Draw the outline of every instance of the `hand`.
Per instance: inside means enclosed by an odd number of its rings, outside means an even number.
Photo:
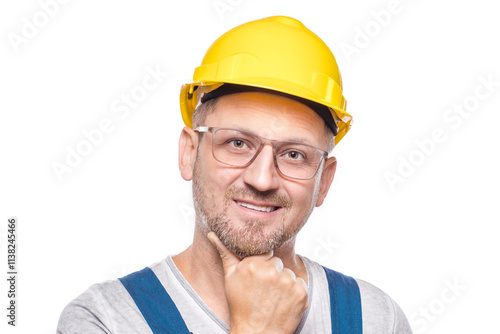
[[[253,333],[264,333],[268,334],[277,333],[293,333],[298,325],[304,312],[308,306],[307,284],[300,278],[296,278],[294,272],[284,267],[281,259],[274,257],[272,251],[266,254],[247,257],[241,260],[225,247],[214,232],[210,232],[208,238],[217,249],[222,259],[225,278],[225,291],[230,313],[230,334]]]

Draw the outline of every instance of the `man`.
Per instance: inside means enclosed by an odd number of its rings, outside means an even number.
[[[412,333],[407,321],[400,308],[384,293],[370,284],[335,272],[295,253],[294,248],[296,235],[305,224],[314,207],[323,204],[335,174],[336,159],[327,155],[349,130],[351,118],[346,112],[340,75],[334,58],[327,46],[313,33],[296,20],[288,17],[273,17],[246,23],[224,34],[209,48],[200,67],[196,69],[193,82],[183,86],[181,93],[181,111],[186,126],[182,131],[179,142],[179,166],[182,178],[193,181],[193,194],[196,213],[195,233],[192,245],[183,252],[121,279],[95,285],[69,304],[61,316],[58,333],[375,333]]]

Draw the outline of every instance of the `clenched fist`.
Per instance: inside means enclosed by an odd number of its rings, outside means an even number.
[[[207,237],[217,249],[222,259],[225,278],[225,291],[230,313],[230,334],[263,333],[269,334],[276,333],[293,333],[298,325],[304,312],[308,306],[308,299],[307,286],[303,279],[296,277],[292,270],[283,267],[281,259],[274,257],[272,251],[266,254],[247,257],[241,260],[226,248],[213,231]]]

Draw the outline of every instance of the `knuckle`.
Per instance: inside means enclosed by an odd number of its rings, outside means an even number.
[[[240,264],[241,265],[245,268],[246,273],[251,274],[249,275],[254,275],[260,272],[262,266],[261,263],[250,257],[249,258],[245,258]]]
[[[307,298],[304,303],[304,309],[307,309],[309,306],[309,301]]]
[[[296,282],[294,278],[292,278],[289,274],[285,273],[286,274],[281,275],[281,281],[283,285],[291,289],[295,289]]]
[[[291,270],[287,268],[286,268],[283,270],[283,274],[289,276],[294,280],[296,280],[297,277],[296,277],[295,273]]]
[[[263,271],[264,276],[270,280],[275,281],[278,279],[279,279],[279,274],[276,269],[275,267],[271,267],[266,269],[264,273]]]
[[[256,271],[256,265],[254,261],[247,261],[245,264],[245,268],[248,272],[252,273]]]
[[[303,299],[308,299],[308,294],[306,290],[304,288],[300,283],[296,283],[293,290],[296,297],[296,298]]]

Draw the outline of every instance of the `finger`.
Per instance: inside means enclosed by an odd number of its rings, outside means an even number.
[[[295,281],[296,277],[295,273],[291,270],[287,268],[284,268],[283,271],[283,273],[288,275],[292,277]]]
[[[216,232],[211,231],[207,236],[208,238],[218,251],[220,255],[222,260],[225,277],[229,277],[234,271],[237,265],[241,262],[240,259],[229,250],[227,248],[220,240],[215,233]]]
[[[283,263],[281,259],[276,257],[273,257],[268,260],[271,261],[272,261],[276,268],[279,274],[280,273],[282,272],[284,267]]]
[[[271,250],[268,252],[263,254],[257,255],[255,256],[257,257],[261,257],[266,261],[267,261],[273,258],[274,252],[275,251]]]
[[[301,278],[298,278],[296,279],[297,283],[298,283],[303,286],[307,294],[308,292],[308,286],[306,282]]]

